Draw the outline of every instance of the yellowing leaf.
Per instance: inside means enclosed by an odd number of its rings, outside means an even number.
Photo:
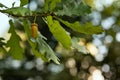
[[[72,42],[71,43],[71,38],[67,32],[66,32],[64,28],[62,28],[62,27],[58,21],[56,20],[52,20],[52,17],[50,16],[47,17],[48,26],[53,35],[65,48],[70,49]],[[52,23],[53,23],[53,24],[52,25]]]
[[[88,5],[93,8],[95,8],[95,6],[94,1],[96,0],[84,0],[84,2]]]
[[[13,58],[18,59],[22,59],[23,58],[23,54],[24,50],[20,45],[20,41],[21,41],[20,37],[16,34],[13,22],[12,21],[12,20],[9,21],[10,25],[10,28],[9,33],[11,33],[11,36],[6,45],[6,46],[11,48],[10,49],[8,52]]]

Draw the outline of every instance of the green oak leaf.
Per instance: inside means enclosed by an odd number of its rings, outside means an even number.
[[[7,53],[6,49],[2,46],[5,46],[6,44],[4,41],[5,39],[1,37],[0,38],[0,52],[5,53]]]
[[[8,8],[8,7],[0,3],[0,7],[3,7]]]
[[[48,26],[50,30],[53,35],[65,48],[70,49],[70,48],[72,44],[71,38],[69,34],[67,34],[69,33],[65,31],[65,30],[60,24],[57,20],[53,20],[52,17],[53,16],[47,16],[47,20]]]
[[[63,4],[63,8],[56,11],[55,14],[60,15],[60,16],[66,15],[66,16],[82,16],[85,15],[91,12],[91,8],[83,3],[82,2],[78,3],[76,1],[73,0],[73,2],[72,3],[67,2],[66,4]],[[66,4],[67,4],[67,5]]]
[[[86,23],[81,25],[80,22],[77,21],[73,23],[69,23],[68,21],[65,21],[59,18],[55,18],[57,19],[68,27],[77,32],[78,32],[91,35],[94,34],[98,34],[103,32],[104,30],[103,31],[102,27],[98,26],[92,26],[94,25],[90,22],[88,22]]]
[[[20,6],[23,6],[29,3],[27,2],[30,0],[20,0],[21,4],[20,2]]]
[[[6,45],[6,47],[10,47],[10,50],[7,52],[15,59],[22,59],[23,57],[24,50],[20,45],[21,38],[19,37],[15,31],[14,25],[11,19],[9,22],[10,26],[9,34],[10,32],[11,34],[11,36]]]
[[[7,13],[14,16],[28,16],[32,15],[32,13],[28,8],[20,7],[12,7],[14,8],[5,9],[7,10],[2,10],[2,12]]]
[[[29,21],[25,19],[23,21],[23,27],[25,31],[25,33],[28,39],[28,41],[31,36],[30,28],[31,26],[30,21]]]
[[[54,52],[48,44],[43,40],[43,37],[40,32],[39,35],[37,39],[36,40],[37,44],[36,48],[43,56],[44,54],[44,56],[47,60],[48,62],[52,60],[53,61],[57,64],[59,64],[59,60],[56,56]]]
[[[53,10],[56,6],[56,4],[61,2],[61,0],[45,0],[45,4],[44,8],[45,12],[50,11],[48,10],[52,11],[53,11]]]
[[[8,52],[6,50],[4,47],[0,47],[0,55],[2,51],[3,54]]]

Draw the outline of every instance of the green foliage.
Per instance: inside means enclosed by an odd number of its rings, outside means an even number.
[[[70,49],[71,43],[71,39],[69,35],[64,29],[63,27],[62,29],[62,27],[58,21],[57,20],[53,20],[52,17],[53,16],[48,16],[47,18],[48,26],[53,35],[65,48]]]
[[[45,12],[49,11],[53,11],[53,10],[56,6],[56,4],[61,2],[61,0],[45,0],[45,4],[44,8]]]
[[[90,34],[88,35],[92,34],[96,34],[104,32],[103,31],[102,27],[98,26],[96,26],[96,27],[91,24],[93,23],[88,22],[82,25],[81,26],[80,22],[77,21],[73,23],[69,23],[68,21],[65,21],[59,18],[57,18],[57,19],[68,27],[74,30],[75,31],[86,34]]]
[[[7,52],[4,47],[0,47],[0,54],[2,52],[3,53],[7,53]]]
[[[52,60],[53,61],[57,64],[59,64],[59,60],[58,62],[59,59],[56,57],[54,52],[48,44],[42,39],[44,39],[44,35],[43,37],[41,33],[38,33],[38,37],[35,39],[31,38],[31,41],[30,39],[31,35],[29,26],[30,26],[28,21],[26,19],[23,23],[24,27],[23,25],[26,34],[28,38],[28,41],[31,46],[33,52],[36,57],[39,57],[43,59],[44,61],[49,62]]]
[[[103,32],[102,28],[98,26],[96,27],[93,26],[92,23],[88,22],[84,24],[79,24],[81,23],[77,21],[73,23],[70,23],[59,18],[56,17],[60,16],[64,16],[62,15],[69,16],[79,16],[77,17],[83,16],[89,13],[90,13],[91,10],[92,9],[83,3],[85,1],[73,0],[45,0],[45,2],[44,7],[42,7],[33,12],[27,8],[23,7],[24,5],[28,4],[28,0],[21,0],[20,7],[14,7],[14,2],[12,8],[8,8],[4,5],[0,3],[0,7],[4,7],[7,9],[1,10],[0,11],[0,12],[4,13],[8,13],[7,14],[17,18],[20,22],[23,22],[24,29],[27,36],[27,40],[29,44],[31,47],[32,51],[36,57],[40,57],[41,58],[45,61],[50,62],[51,60],[56,63],[59,64],[59,60],[56,56],[54,52],[51,48],[46,42],[44,37],[39,31],[38,34],[39,34],[37,38],[35,39],[31,38],[30,23],[28,20],[29,18],[38,17],[42,17],[42,19],[47,19],[45,20],[44,20],[47,24],[51,33],[52,33],[56,40],[62,44],[66,49],[71,49],[71,45],[74,49],[75,48],[80,52],[87,53],[86,48],[83,46],[78,45],[77,42],[78,40],[74,38],[72,40],[69,33],[61,26],[60,22],[64,24],[68,27],[77,32],[87,34],[95,34]],[[0,38],[0,50],[5,51],[3,45],[5,45],[10,48],[8,52],[13,58],[17,59],[21,59],[23,56],[24,49],[20,46],[20,42],[21,40],[20,38],[15,31],[14,24],[10,19],[9,25],[10,23],[10,28],[9,33],[11,33],[11,36],[9,40],[6,45],[3,41],[2,43],[2,38]],[[36,18],[32,21],[35,22]],[[21,18],[19,20],[19,17],[23,17]],[[59,3],[61,4],[58,4]]]
[[[54,52],[50,47],[43,39],[42,35],[39,33],[39,35],[37,39],[36,40],[37,44],[36,48],[37,47],[36,49],[43,55],[44,55],[44,56],[47,60],[49,62],[51,60],[55,62],[57,64],[59,64],[59,60],[58,62],[59,59],[56,57]]]
[[[6,40],[4,38],[0,38],[0,46],[1,48],[4,44],[5,46],[5,42],[2,41]]]
[[[29,10],[29,9],[22,7],[15,7],[11,8],[1,11],[8,14],[11,14],[13,16],[17,16],[15,17],[20,16],[28,16],[32,15],[32,11]]]
[[[6,45],[6,47],[10,47],[10,50],[8,52],[13,58],[18,59],[22,59],[23,58],[23,54],[24,50],[23,49],[20,45],[21,38],[19,37],[15,31],[14,25],[12,21],[12,20],[9,21],[10,24],[10,28],[9,33],[11,33],[11,36]]]
[[[61,2],[61,0],[50,0],[52,1],[50,5],[50,11],[52,11],[56,6],[56,4]]]
[[[59,11],[55,12],[57,15],[61,15],[62,17],[63,15],[70,16],[80,16],[85,15],[91,12],[90,7],[87,6],[81,2],[82,3],[78,3],[74,1],[72,4],[65,5],[64,3],[63,8],[62,10],[57,10]]]
[[[8,8],[6,6],[0,3],[0,7],[3,7]]]
[[[48,61],[44,58],[44,56],[40,54],[42,53],[40,53],[36,50],[37,42],[36,44],[35,39],[33,43],[30,39],[31,35],[30,28],[30,22],[29,21],[25,19],[23,22],[23,27],[25,31],[27,38],[33,52],[36,57],[41,57],[44,61]]]
[[[6,45],[7,44],[3,41],[6,40],[4,38],[0,38],[0,52],[5,53],[7,53],[4,47],[2,47]]]
[[[21,1],[20,6],[24,6],[24,5],[28,4],[28,0],[19,0]]]
[[[29,39],[31,35],[30,28],[30,21],[29,21],[25,19],[24,19],[23,23],[23,27],[25,31],[26,35],[29,41]]]

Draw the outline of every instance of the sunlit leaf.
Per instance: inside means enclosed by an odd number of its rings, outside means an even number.
[[[30,0],[20,0],[21,4],[20,2],[20,6],[23,6],[29,3],[27,2]]]
[[[58,21],[56,20],[52,20],[52,16],[48,16],[47,18],[48,26],[53,35],[65,48],[70,49],[71,44],[71,40],[70,35],[66,32],[64,28],[62,28],[62,27]]]
[[[36,38],[37,44],[36,48],[43,56],[44,54],[44,56],[47,60],[48,62],[52,60],[53,61],[57,64],[59,64],[59,59],[56,57],[54,52],[51,48],[43,39],[42,35],[39,33],[39,35],[37,39]]]
[[[89,22],[86,23],[82,25],[81,26],[80,22],[77,21],[73,23],[69,23],[68,21],[65,21],[59,18],[57,18],[57,19],[68,27],[77,32],[83,33],[86,34],[98,34],[103,32],[104,30],[103,31],[102,27],[98,26],[93,26],[93,24]]]
[[[2,10],[3,13],[7,13],[14,16],[24,16],[29,15],[27,16],[32,15],[32,13],[29,9],[22,7],[12,7],[14,8],[5,9],[7,10]]]
[[[88,5],[93,8],[95,8],[95,6],[94,1],[96,0],[84,0],[84,2]]]
[[[21,38],[16,34],[13,22],[12,21],[12,20],[9,21],[10,25],[10,28],[9,33],[11,33],[11,36],[6,45],[6,46],[11,48],[10,49],[8,52],[13,58],[18,59],[22,59],[23,58],[23,54],[24,50],[23,49],[20,45]]]

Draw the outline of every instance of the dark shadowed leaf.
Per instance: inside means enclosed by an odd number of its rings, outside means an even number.
[[[8,7],[0,3],[0,7],[3,7],[8,8]]]

